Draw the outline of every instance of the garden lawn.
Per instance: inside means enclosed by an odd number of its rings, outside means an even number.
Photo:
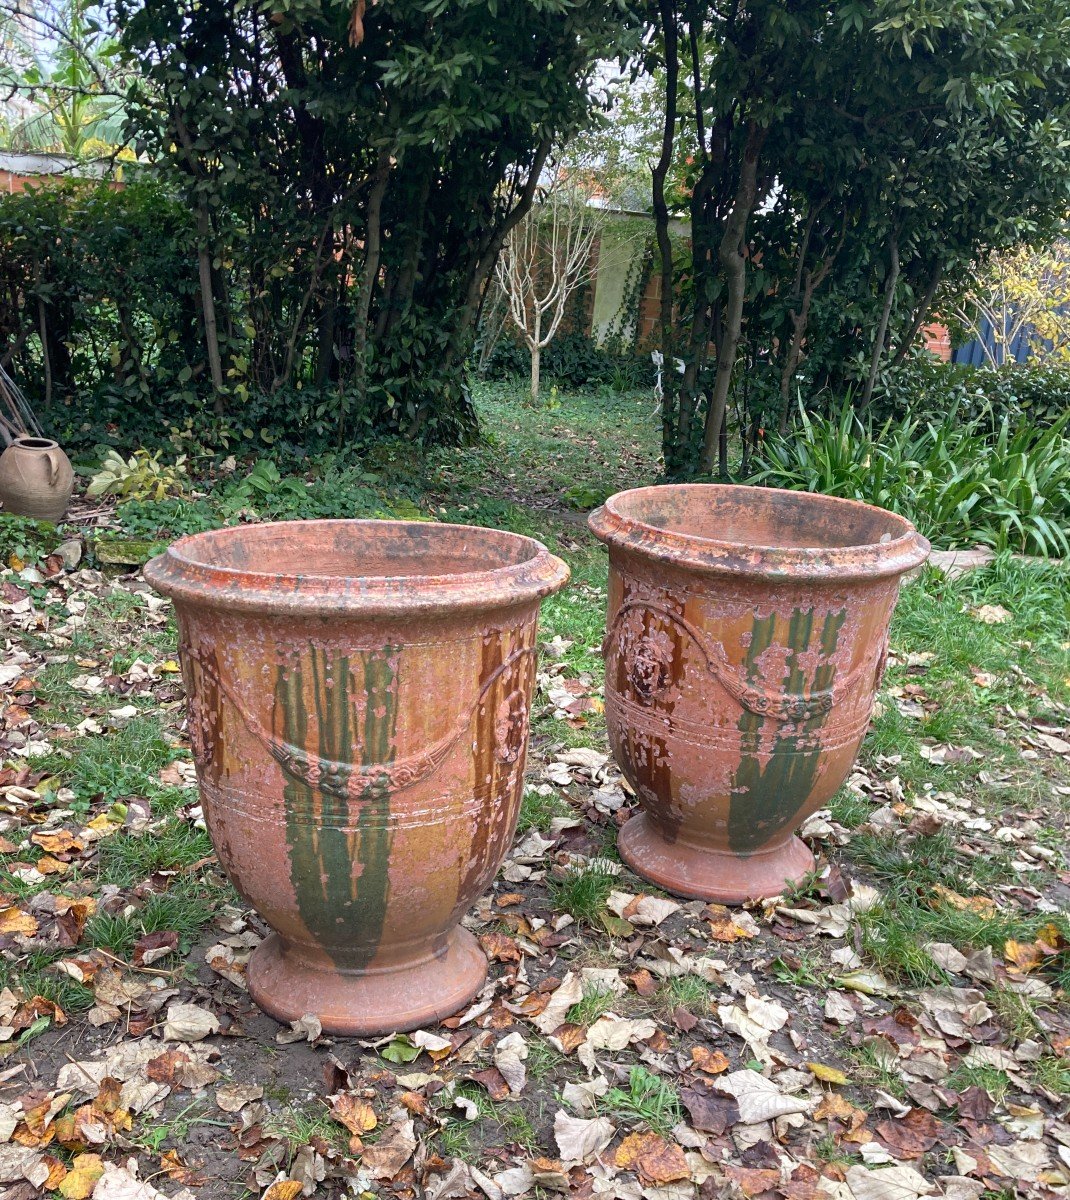
[[[133,571],[65,568],[56,558],[0,575],[0,1175],[5,1195],[267,1197],[380,1193],[437,1198],[564,1194],[666,1200],[719,1196],[893,1200],[1066,1195],[1070,1186],[1070,862],[1070,594],[1066,569],[1005,559],[953,582],[930,570],[904,587],[876,717],[850,783],[806,828],[820,868],[788,897],[740,912],[665,897],[621,867],[613,839],[633,806],[605,745],[601,658],[607,556],[586,530],[583,512],[613,490],[656,479],[657,416],[647,396],[554,395],[536,411],[502,387],[480,394],[485,445],[418,458],[398,443],[380,448],[358,467],[321,463],[308,477],[235,492],[241,478],[204,480],[205,499],[128,509],[109,523],[140,538],[165,539],[197,521],[287,514],[330,492],[342,515],[397,512],[498,526],[541,537],[573,567],[572,587],[546,602],[526,792],[514,849],[489,893],[465,919],[493,959],[487,992],[462,1020],[372,1043],[323,1038],[313,1023],[286,1030],[254,1009],[243,986],[244,963],[265,929],[222,878],[201,823],[187,741],[172,612]]]

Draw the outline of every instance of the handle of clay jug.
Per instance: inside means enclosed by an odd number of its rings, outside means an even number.
[[[48,448],[44,453],[44,456],[49,465],[49,485],[54,485],[57,481],[61,473],[63,465],[63,453],[57,448]]]

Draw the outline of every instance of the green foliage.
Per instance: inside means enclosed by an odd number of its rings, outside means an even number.
[[[555,818],[570,816],[572,811],[567,802],[555,791],[551,789],[545,796],[531,787],[524,791],[517,823],[516,834],[520,836],[532,830],[546,831]]]
[[[116,514],[125,532],[133,536],[150,540],[175,537],[202,532],[218,527],[221,521],[206,501],[187,498],[168,497],[161,500],[129,500],[119,505]]]
[[[366,6],[357,37],[350,37],[351,4],[338,0],[283,0],[267,5],[236,5],[226,0],[115,0],[114,11],[126,62],[142,74],[127,98],[131,130],[191,212],[195,235],[187,244],[187,268],[196,278],[208,372],[199,385],[228,417],[262,396],[271,430],[293,396],[311,388],[313,417],[340,445],[374,431],[398,431],[409,437],[459,439],[471,433],[475,420],[463,378],[482,290],[510,223],[528,207],[551,145],[584,125],[595,99],[589,80],[596,60],[620,54],[635,23],[625,0],[464,0],[455,4],[413,0]]]
[[[32,566],[43,560],[53,551],[60,540],[55,527],[52,523],[0,512],[0,567],[17,565]]]
[[[600,1107],[603,1112],[625,1120],[644,1124],[655,1132],[665,1135],[682,1119],[682,1106],[676,1089],[664,1075],[656,1074],[641,1065],[631,1067],[627,1089],[611,1088],[601,1100]]]
[[[161,461],[162,451],[151,452],[142,448],[127,460],[113,450],[106,450],[99,471],[93,475],[86,489],[86,495],[90,497],[113,495],[132,500],[162,500],[169,495],[184,492],[188,477],[185,465],[185,455],[181,455],[170,465]]]
[[[667,150],[654,169],[654,209],[665,244],[671,215],[690,215],[691,239],[664,264],[676,296],[670,327],[659,340],[667,362],[680,357],[685,372],[666,371],[663,444],[669,475],[728,474],[730,431],[747,446],[788,419],[795,390],[856,387],[866,404],[891,363],[901,363],[935,303],[964,284],[989,252],[1021,243],[1050,241],[1064,220],[1070,198],[1070,161],[1063,150],[1070,127],[1070,63],[1065,52],[1069,0],[1030,0],[994,7],[985,0],[960,0],[936,6],[880,0],[864,5],[756,0],[745,5],[662,6],[647,65],[655,77],[654,154],[659,153],[663,95],[670,103]]]
[[[121,190],[99,183],[57,183],[0,197],[0,346],[12,348],[11,372],[46,423],[70,446],[87,447],[99,441],[137,445],[159,442],[164,429],[160,414],[192,411],[199,402],[198,381],[204,365],[196,299],[196,262],[187,255],[192,232],[187,209],[159,184],[130,179]]]
[[[1070,410],[1047,428],[1036,428],[1026,419],[999,418],[988,410],[970,420],[954,409],[931,421],[916,417],[890,418],[880,426],[859,417],[849,402],[830,417],[811,416],[801,409],[798,427],[786,436],[774,435],[762,445],[754,482],[861,500],[905,515],[938,546],[953,547],[978,543],[1027,553],[1064,555],[1070,551],[1070,438],[1066,437]],[[994,437],[987,430],[996,425]]]
[[[115,800],[133,795],[145,795],[158,785],[157,778],[160,770],[175,758],[175,752],[164,736],[158,721],[149,717],[138,717],[106,736],[89,737],[80,741],[72,766],[70,784],[80,802],[86,803],[97,798]]]
[[[593,862],[580,867],[570,867],[558,878],[551,878],[549,886],[551,903],[555,908],[569,913],[578,921],[594,926],[606,911],[606,902],[615,884],[616,876],[607,864]]]
[[[589,983],[584,985],[582,998],[570,1007],[565,1018],[573,1024],[589,1026],[613,1008],[616,993],[610,988],[594,983]]]
[[[1015,364],[993,368],[942,363],[927,355],[907,362],[886,376],[874,397],[872,412],[875,419],[900,418],[910,415],[939,418],[954,410],[969,419],[980,418],[990,429],[1007,417],[1015,421],[1019,416],[1038,425],[1050,425],[1070,408],[1070,367],[1058,364]]]
[[[640,355],[618,343],[599,346],[591,336],[575,331],[558,335],[541,354],[541,373],[544,380],[572,389],[606,384],[618,392],[649,384],[653,376],[649,356]],[[530,356],[528,350],[512,337],[502,336],[497,342],[484,367],[484,374],[492,378],[525,378],[530,371]]]

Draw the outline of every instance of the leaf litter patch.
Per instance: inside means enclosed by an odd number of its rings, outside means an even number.
[[[432,1198],[558,1195],[658,1200],[735,1196],[801,1200],[976,1200],[986,1193],[1065,1196],[1070,1188],[1070,956],[1065,848],[1037,812],[1004,799],[1017,769],[968,744],[924,735],[941,701],[926,679],[933,657],[905,651],[881,704],[924,728],[907,753],[868,753],[842,794],[803,829],[822,863],[803,889],[742,911],[664,896],[632,875],[616,858],[613,838],[635,803],[602,744],[575,745],[600,715],[598,678],[568,666],[566,639],[548,636],[522,828],[494,886],[465,919],[492,961],[488,984],[466,1011],[428,1029],[365,1041],[326,1038],[313,1014],[280,1028],[249,1002],[244,967],[266,930],[230,891],[206,842],[182,721],[181,681],[169,650],[168,609],[136,579],[57,569],[47,577],[30,569],[0,576],[0,863],[0,1181],[9,1196],[126,1198],[391,1194]],[[1040,688],[1042,714],[1008,704],[991,715],[1057,809],[1066,789],[1067,706]],[[970,618],[1002,630],[1011,613],[980,609]],[[1000,682],[984,671],[969,684],[990,693]]]

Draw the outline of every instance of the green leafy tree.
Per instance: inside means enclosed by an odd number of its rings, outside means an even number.
[[[903,361],[938,297],[965,277],[979,257],[1010,244],[1046,236],[1067,208],[1070,168],[1064,149],[1070,128],[1070,66],[1065,53],[1070,17],[1068,0],[1023,0],[1013,5],[981,0],[947,0],[922,6],[902,0],[852,0],[702,4],[685,0],[657,0],[648,66],[663,85],[662,138],[652,173],[662,281],[661,339],[664,351],[685,361],[683,376],[667,378],[663,439],[670,474],[728,472],[728,404],[740,393],[738,365],[748,363],[743,389],[761,384],[765,390],[754,427],[787,419],[792,395],[806,381],[853,382],[864,407],[889,364]],[[674,255],[668,229],[682,177],[691,229],[689,253]]]
[[[339,440],[368,429],[399,431],[407,436],[464,437],[475,426],[463,379],[485,286],[506,237],[528,212],[551,148],[587,123],[594,100],[590,83],[596,60],[624,49],[631,16],[626,3],[563,0],[392,0],[365,8],[331,0],[281,0],[250,6],[223,0],[116,0],[125,58],[143,73],[129,94],[131,125],[141,150],[164,167],[194,213],[205,347],[216,408],[236,407],[256,392],[285,401],[297,389],[315,389],[323,418],[335,422]]]
[[[20,110],[8,123],[5,139],[13,149],[59,152],[77,158],[112,152],[121,145],[123,118],[121,99],[122,79],[117,70],[118,42],[100,25],[94,0],[70,0],[56,9],[46,6],[27,6],[23,0],[0,0],[0,36],[7,50],[0,60],[0,86],[11,97],[21,99]]]

